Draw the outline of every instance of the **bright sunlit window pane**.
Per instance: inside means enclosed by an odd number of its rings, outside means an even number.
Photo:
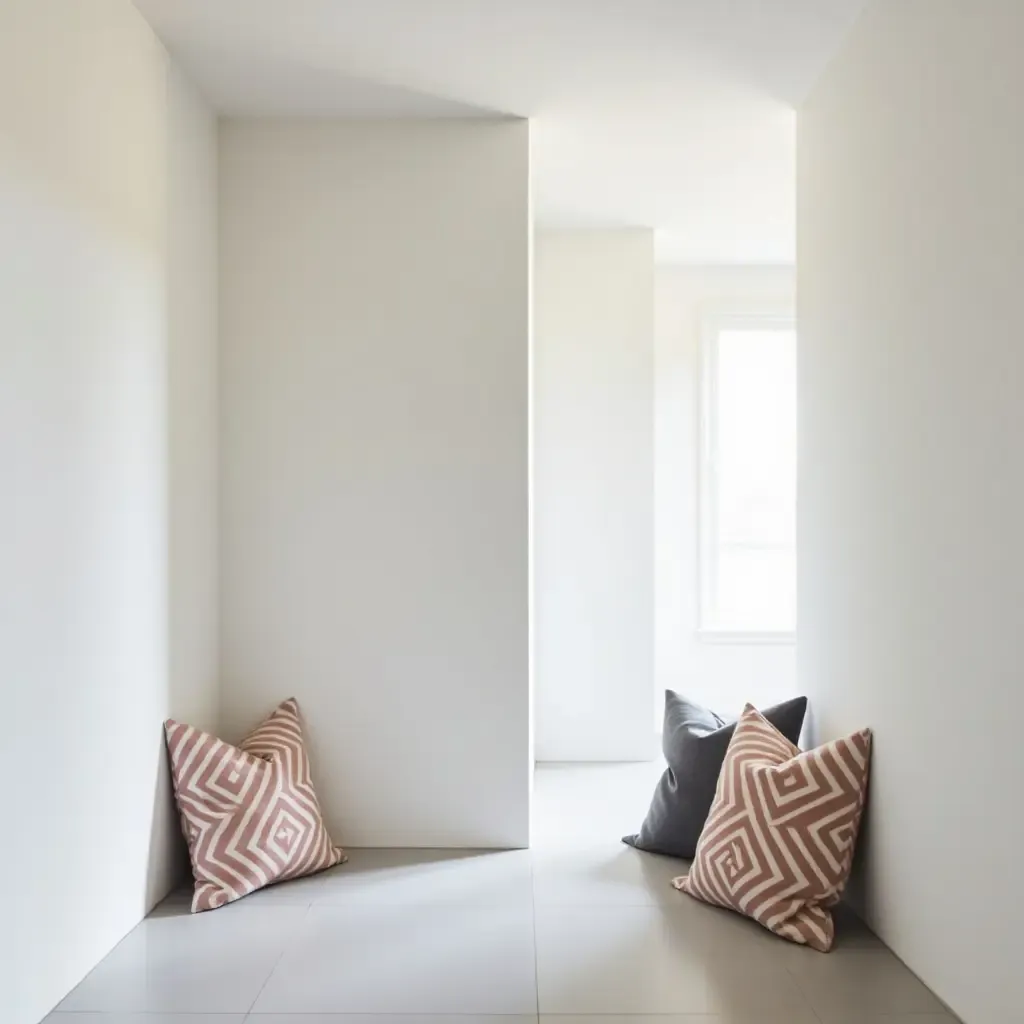
[[[795,629],[796,339],[793,323],[776,318],[726,318],[706,331],[704,435],[701,539],[702,553],[702,629],[715,632],[788,633]]]

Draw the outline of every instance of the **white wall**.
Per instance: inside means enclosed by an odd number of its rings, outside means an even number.
[[[4,1024],[35,1024],[137,922],[172,881],[177,840],[170,831],[161,721],[169,714],[209,716],[214,668],[207,627],[201,640],[173,614],[184,591],[210,602],[210,567],[194,561],[169,574],[168,546],[183,552],[214,529],[207,475],[195,477],[190,529],[181,531],[183,505],[167,501],[200,447],[212,445],[207,411],[184,434],[172,414],[184,413],[180,391],[169,385],[182,370],[201,380],[211,364],[214,340],[208,285],[198,279],[208,259],[210,202],[194,207],[192,196],[211,197],[213,121],[170,68],[166,54],[128,0],[11,0],[0,7],[0,460],[5,495],[0,507],[0,684],[8,718],[0,759],[6,785],[0,875],[7,880],[0,958],[0,1003]],[[194,219],[195,243],[175,243],[168,224]],[[183,309],[191,309],[189,355],[169,352],[185,330]]]
[[[717,711],[738,714],[747,700],[762,706],[792,697],[796,690],[796,656],[794,645],[714,643],[698,639],[699,611],[698,555],[700,375],[701,320],[713,311],[794,311],[794,268],[785,266],[707,267],[662,266],[656,273],[655,336],[655,669],[659,710],[667,687],[684,693]]]
[[[217,121],[202,97],[172,63],[168,78],[168,218],[167,241],[169,457],[170,669],[173,693],[188,697],[188,721],[213,726],[218,712],[218,508],[218,284]]]
[[[884,940],[969,1024],[998,1024],[1019,1019],[1024,1002],[1016,886],[1024,842],[1021,653],[1024,624],[1024,460],[1022,456],[1024,355],[1020,273],[1024,239],[1024,124],[1022,120],[1024,7],[1016,0],[880,0],[871,6],[799,116],[799,309],[801,324],[800,676],[811,696],[820,739],[868,725],[876,731],[864,880],[867,915]]]
[[[535,241],[533,427],[534,431],[534,584],[536,757],[545,761],[645,760],[654,757],[653,619],[653,233],[645,229],[538,231]]]
[[[336,841],[351,845],[521,846],[528,841],[529,784],[527,379],[529,328],[528,125],[523,121],[289,122],[225,121],[221,137],[222,527],[223,717],[228,735],[238,736],[289,694],[298,697],[309,725],[315,778]]]

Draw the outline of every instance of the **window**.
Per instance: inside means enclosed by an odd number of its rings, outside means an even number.
[[[796,624],[796,335],[793,317],[756,315],[727,315],[707,319],[704,332],[700,534],[701,594],[700,630],[709,638],[726,635],[735,639],[791,640]]]

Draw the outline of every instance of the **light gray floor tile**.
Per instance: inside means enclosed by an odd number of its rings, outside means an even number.
[[[541,1015],[539,1024],[818,1024],[818,1017],[808,1009],[776,1012],[740,1009],[716,1014],[627,1015],[592,1014],[588,1015]]]
[[[329,872],[270,885],[243,898],[248,905],[258,905],[262,904],[308,906],[312,904],[323,887],[324,877]]]
[[[472,851],[412,849],[348,850],[349,862],[312,876],[272,885],[246,896],[242,902],[249,906],[267,903],[308,906],[315,903],[400,906],[470,901],[480,905],[513,900],[529,902],[532,897],[531,854],[527,851]],[[180,890],[167,898],[166,904],[187,904],[191,897],[191,890]]]
[[[303,907],[244,906],[244,901],[214,911],[191,916],[184,906],[166,905],[136,928],[61,1002],[60,1011],[108,1011],[216,1013],[243,1013],[248,1011],[307,909]]]
[[[540,765],[536,771],[532,816],[531,845],[533,849],[617,843],[623,835],[637,833],[644,819],[657,782],[665,768],[664,762],[637,764],[557,765]]]
[[[251,1013],[245,1024],[537,1024],[537,1015],[428,1014],[303,1014]],[[178,1024],[191,1024],[191,1022],[178,1022]]]
[[[290,905],[308,907],[313,901],[313,892],[321,886],[320,875],[267,886],[236,901],[236,905],[250,907],[270,902],[276,905]],[[192,886],[172,892],[160,905],[156,912],[160,913],[172,908],[189,908],[192,898]]]
[[[691,916],[656,907],[635,906],[607,907],[537,907],[537,947],[539,1007],[542,1014],[704,1014],[744,1009],[805,1014],[808,1006],[771,945],[732,948],[706,942]]]
[[[785,961],[792,944],[774,935],[752,920],[731,910],[712,906],[676,890],[677,903],[673,904],[674,918],[678,919],[679,926],[711,953],[719,957],[735,955],[759,962],[768,961],[774,968],[785,969]]]
[[[916,1013],[882,1014],[865,1015],[861,1013],[853,1013],[830,1020],[830,1024],[961,1024],[956,1018],[948,1014],[920,1014]]]
[[[688,862],[639,852],[623,844],[605,844],[570,849],[565,847],[537,851],[534,855],[534,891],[537,906],[610,905],[659,905],[677,908],[685,898],[671,886],[672,879],[687,872]]]
[[[887,950],[860,949],[836,950],[826,955],[794,947],[787,957],[787,968],[824,1024],[848,1024],[849,1020],[871,1019],[873,1015],[896,1014],[943,1014],[946,1008],[912,972]]]
[[[537,775],[534,849],[524,853],[350,850],[351,863],[309,879],[274,886],[216,912],[189,915],[190,890],[176,893],[115,949],[59,1007],[46,1024],[241,1024],[246,1010],[245,1024],[537,1024],[538,998],[544,1024],[819,1024],[899,1024],[956,1024],[933,995],[850,913],[838,911],[836,948],[827,956],[792,945],[737,914],[700,903],[670,888],[671,878],[686,871],[687,863],[633,851],[618,840],[640,826],[660,765],[543,768]]]
[[[254,1008],[257,1012],[297,1013],[432,1014],[529,1014],[537,1012],[532,906],[511,901],[486,907],[462,903],[434,906],[315,906],[268,981]]]
[[[843,904],[832,909],[832,913],[835,927],[835,936],[833,951],[852,949],[884,950],[888,949],[859,917]]]
[[[311,890],[316,904],[404,906],[470,903],[480,906],[513,901],[529,903],[532,897],[531,856],[527,851],[380,850],[352,850],[348,863],[317,876],[318,887]]]
[[[98,1012],[62,1012],[56,1011],[44,1020],[43,1024],[243,1024],[246,1014],[192,1013]]]

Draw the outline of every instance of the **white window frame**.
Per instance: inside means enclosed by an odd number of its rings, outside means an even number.
[[[715,509],[717,494],[716,465],[716,427],[715,423],[718,339],[721,332],[730,328],[796,329],[795,309],[788,305],[774,306],[731,304],[727,307],[703,310],[700,323],[700,379],[699,422],[697,563],[698,567],[698,613],[697,636],[701,642],[716,644],[738,644],[793,645],[797,639],[795,630],[740,631],[719,627],[712,621],[718,547],[715,535],[717,520]]]

